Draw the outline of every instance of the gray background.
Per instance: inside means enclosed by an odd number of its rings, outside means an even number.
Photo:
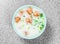
[[[60,44],[60,0],[0,0],[0,44]],[[46,29],[43,34],[39,37],[35,39],[31,40],[26,40],[19,37],[14,31],[11,24],[13,14],[17,8],[20,8],[18,7],[22,6],[27,4],[31,4],[39,7],[43,9],[46,15],[47,19],[47,24]]]

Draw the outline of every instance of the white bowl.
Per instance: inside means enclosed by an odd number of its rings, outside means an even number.
[[[14,30],[21,38],[26,39],[34,39],[40,36],[41,36],[41,35],[44,31],[46,27],[46,16],[42,9],[36,6],[32,5],[26,5],[19,7],[15,12],[12,19],[12,25]],[[40,30],[40,32],[35,35],[29,36],[31,37],[26,37],[22,35],[23,34],[19,32],[22,32],[17,29],[16,28],[15,24],[14,23],[14,19],[19,11],[20,10],[25,8],[29,8],[27,7],[31,7],[36,9],[40,11],[38,12],[42,12],[44,17],[44,26],[42,30]],[[20,30],[22,30],[21,28]]]

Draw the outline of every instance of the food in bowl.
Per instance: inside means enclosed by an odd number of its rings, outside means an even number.
[[[32,39],[36,38],[41,35],[44,31],[46,26],[46,18],[45,14],[42,10],[41,8],[31,5],[27,5],[23,6],[16,10],[16,11],[13,16],[12,23],[12,25],[15,31],[21,38],[28,39]]]

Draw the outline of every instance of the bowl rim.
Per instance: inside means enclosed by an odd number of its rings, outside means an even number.
[[[18,11],[22,8],[31,6],[36,8],[40,10],[40,7],[33,5],[22,5],[24,6],[20,6],[14,13],[12,19],[12,27],[18,36],[19,36],[24,39],[34,39],[40,36],[41,36],[41,35],[45,30],[47,22],[46,21],[46,16],[43,10],[41,9],[43,11],[44,15],[44,21],[45,19],[44,23],[45,21],[44,25],[45,25],[43,29],[42,30],[39,35],[33,38],[23,38],[22,35],[21,37],[19,33],[18,35],[18,33],[14,27],[15,27],[13,22],[14,20],[14,18]]]

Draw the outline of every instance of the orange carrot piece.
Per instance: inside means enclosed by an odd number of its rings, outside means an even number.
[[[28,33],[27,30],[26,32],[25,30],[24,33],[27,37]]]
[[[27,12],[30,16],[32,13],[32,8],[30,6],[27,10]]]
[[[26,22],[31,24],[32,23],[32,19],[30,18],[26,18]]]
[[[22,19],[19,17],[15,17],[16,24],[17,23]]]
[[[22,10],[20,10],[20,12],[22,15],[24,11]]]
[[[39,16],[39,12],[36,11],[32,14],[37,17]]]
[[[24,12],[25,11],[21,10],[19,12],[20,16],[22,16]]]

